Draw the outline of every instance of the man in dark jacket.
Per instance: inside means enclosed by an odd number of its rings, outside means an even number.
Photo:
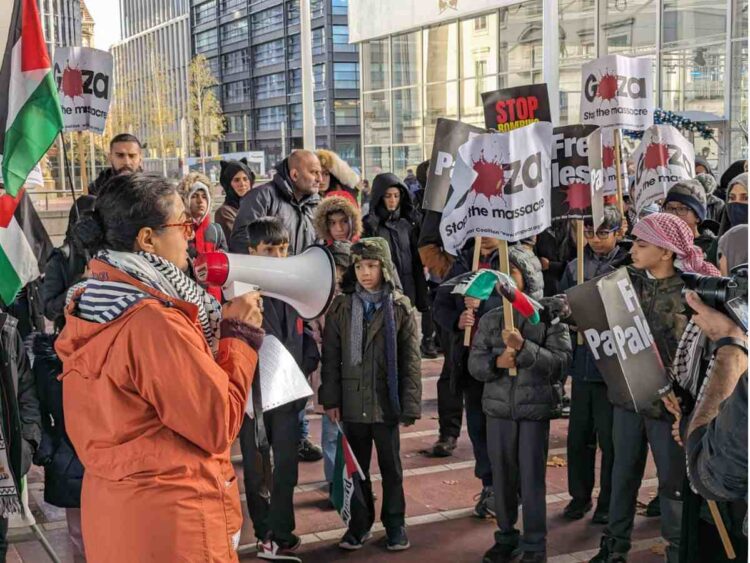
[[[594,523],[607,524],[608,520],[614,450],[612,431],[613,408],[607,397],[607,387],[596,365],[589,347],[574,340],[574,355],[570,372],[573,380],[571,397],[570,420],[567,441],[568,463],[568,487],[572,499],[564,511],[564,516],[572,520],[581,519],[592,506],[591,498],[595,480],[596,443],[602,451],[600,478],[600,493],[593,519]],[[584,234],[587,244],[584,253],[584,280],[588,281],[612,272],[630,261],[628,253],[617,244],[621,227],[621,215],[616,208],[608,206],[605,210],[604,221],[594,233],[592,219],[585,220]],[[567,267],[560,283],[560,291],[565,291],[576,285],[578,262],[577,257]]]
[[[389,244],[392,257],[405,294],[411,301],[418,311],[423,312],[427,309],[427,286],[423,267],[417,247],[419,236],[419,224],[421,219],[414,209],[409,190],[396,175],[389,173],[381,173],[373,181],[370,212],[364,219],[365,237],[383,237]]]
[[[514,311],[515,330],[503,330],[503,309],[498,307],[482,317],[469,357],[469,370],[472,376],[484,383],[483,406],[487,419],[487,444],[493,472],[498,530],[495,535],[495,545],[484,554],[484,563],[511,563],[523,550],[523,562],[546,562],[546,487],[545,483],[550,419],[559,416],[561,405],[560,382],[570,360],[571,348],[569,330],[565,324],[547,325],[543,323],[533,325]],[[523,501],[523,539],[515,526],[518,517],[519,493]],[[517,368],[517,375],[510,375],[508,368]],[[520,290],[524,283],[514,275]]]
[[[110,151],[108,155],[110,167],[105,169],[100,172],[96,179],[91,182],[88,187],[89,194],[95,196],[100,192],[102,187],[113,177],[122,174],[130,174],[142,171],[142,146],[138,138],[133,135],[125,133],[120,133],[112,138],[110,142]]]
[[[21,487],[22,479],[29,470],[34,455],[41,440],[41,419],[37,395],[33,378],[24,346],[17,329],[17,320],[4,313],[0,313],[0,357],[3,367],[0,371],[0,392],[2,396],[0,403],[0,428],[2,432],[2,440],[0,446],[0,506],[9,513],[21,511]],[[4,561],[8,545],[7,540],[8,518],[0,518],[0,560]]]
[[[271,182],[253,189],[242,199],[229,244],[230,252],[246,254],[248,249],[247,226],[253,221],[262,217],[273,216],[280,219],[290,234],[289,253],[293,255],[298,254],[315,242],[315,232],[312,221],[314,209],[320,200],[318,191],[321,180],[322,169],[317,156],[313,152],[299,149],[295,151],[280,163]]]
[[[716,234],[707,229],[703,224],[706,218],[706,192],[699,180],[684,180],[673,185],[668,192],[663,204],[663,211],[677,216],[690,227],[694,236],[694,244],[703,250],[705,256],[707,255],[716,238]]]

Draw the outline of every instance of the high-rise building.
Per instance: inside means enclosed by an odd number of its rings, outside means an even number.
[[[121,39],[112,46],[116,87],[115,102],[124,113],[124,127],[147,145],[146,158],[171,158],[168,172],[175,172],[181,148],[180,121],[188,113],[188,100],[187,77],[190,58],[189,0],[175,0],[167,2],[159,0],[120,0]],[[154,116],[156,105],[172,118],[167,122]],[[161,154],[161,140],[165,145],[165,154]],[[161,166],[154,166],[154,170],[162,170]]]
[[[193,53],[206,55],[220,85],[218,91],[228,129],[221,148],[224,153],[254,150],[265,151],[267,167],[273,167],[289,150],[302,146],[302,90],[299,0],[191,0],[191,29],[193,41]],[[348,0],[310,0],[316,132],[316,147],[335,150],[354,167],[360,164],[359,63],[357,47],[349,44]]]
[[[87,47],[94,47],[94,31],[95,23],[84,1],[85,0],[80,0],[80,6],[82,18],[81,19],[81,30],[82,46]]]
[[[606,54],[649,57],[653,62],[655,106],[711,126],[715,139],[708,140],[693,132],[686,132],[699,154],[721,168],[747,155],[748,93],[748,0],[685,1],[681,0],[576,0],[553,2],[545,0],[507,1],[475,0],[352,0],[348,17],[352,40],[360,47],[362,72],[363,170],[368,179],[381,170],[392,170],[400,175],[431,155],[436,118],[446,117],[484,126],[481,93],[500,88],[547,81],[550,98],[559,108],[559,125],[578,123],[581,93],[581,65]],[[545,30],[551,22],[557,22],[559,48],[551,46]],[[632,150],[637,142],[626,138],[626,151]],[[556,6],[557,13],[546,12]]]
[[[82,11],[81,0],[38,0],[41,23],[48,49],[51,53],[55,46],[80,46],[82,42]]]

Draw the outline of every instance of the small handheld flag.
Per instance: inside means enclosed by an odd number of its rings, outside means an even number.
[[[337,422],[338,430],[338,435],[331,500],[339,513],[344,523],[349,526],[352,516],[352,505],[358,502],[361,509],[366,513],[366,506],[362,486],[365,476],[340,425]]]
[[[446,283],[451,284],[452,282],[455,286],[452,293],[483,300],[487,300],[495,289],[512,304],[513,308],[533,324],[538,324],[540,320],[539,311],[543,308],[540,304],[516,288],[515,283],[511,277],[501,272],[487,269],[480,270],[460,275]]]

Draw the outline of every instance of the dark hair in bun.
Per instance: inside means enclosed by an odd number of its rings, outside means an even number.
[[[106,183],[97,197],[93,211],[82,218],[74,227],[74,234],[83,246],[93,254],[102,249],[130,252],[134,250],[136,237],[141,229],[147,227],[157,229],[167,222],[172,211],[170,197],[177,193],[176,188],[169,183],[167,179],[155,174],[143,173],[116,176]]]

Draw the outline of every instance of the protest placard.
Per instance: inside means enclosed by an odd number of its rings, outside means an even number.
[[[547,87],[546,83],[501,89],[494,91],[482,93],[485,118],[485,125],[487,129],[506,132],[534,123],[542,121],[551,122],[551,115]]]
[[[552,220],[573,219],[581,219],[591,216],[591,194],[587,138],[597,127],[589,125],[569,125],[553,129],[553,143],[551,157],[551,194]]]
[[[582,66],[582,90],[580,114],[583,124],[593,124],[602,127],[618,127],[635,130],[646,130],[653,122],[653,80],[652,61],[647,58],[633,58],[620,55],[607,55]]]

